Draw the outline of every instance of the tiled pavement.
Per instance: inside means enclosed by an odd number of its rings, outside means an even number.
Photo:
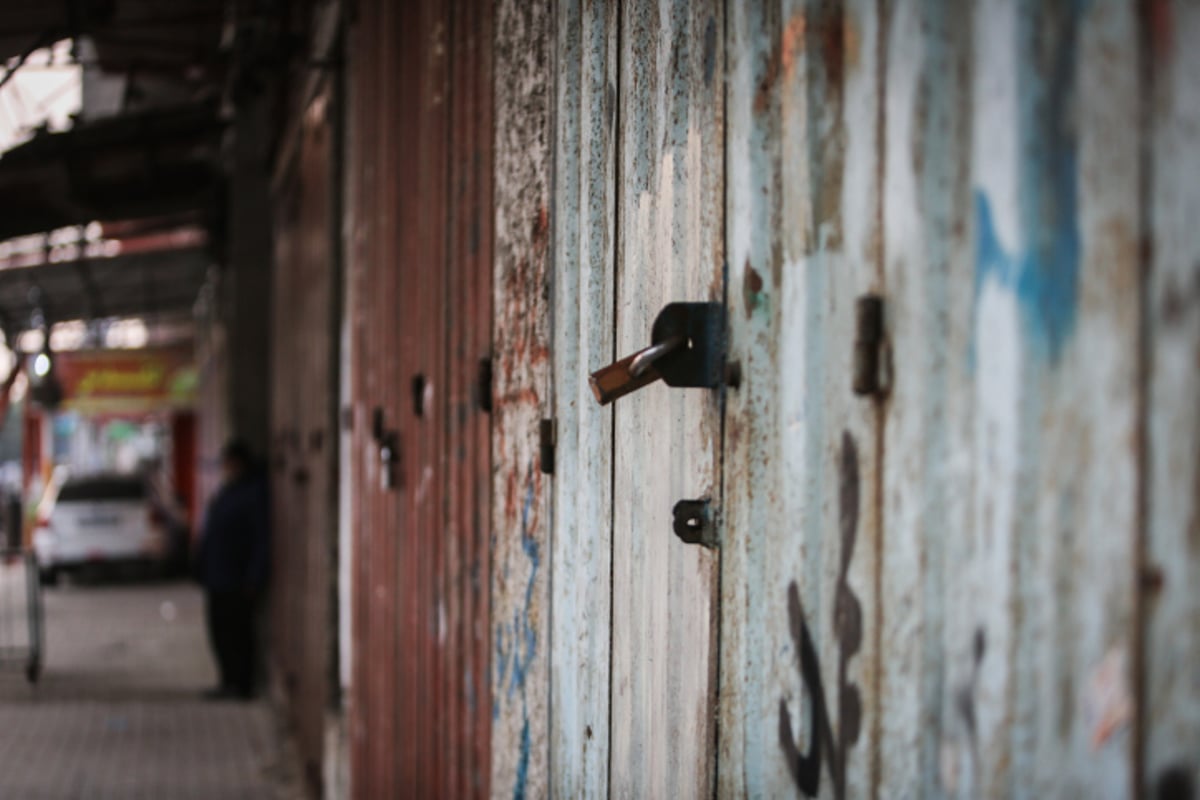
[[[0,664],[0,800],[66,800],[98,798],[276,799],[300,797],[274,720],[264,703],[214,703],[201,700],[198,693],[215,682],[202,627],[202,598],[193,587],[183,584],[108,585],[55,588],[44,592],[46,619],[46,664],[38,686],[29,687],[18,664]]]

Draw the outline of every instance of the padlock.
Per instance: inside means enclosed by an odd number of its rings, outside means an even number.
[[[663,342],[652,345],[595,372],[590,375],[589,383],[598,402],[604,405],[660,379],[661,375],[654,368],[654,362],[683,346],[686,340],[681,336],[675,336]]]
[[[717,303],[669,303],[657,316],[651,331],[651,345],[631,355],[592,373],[589,381],[597,402],[604,405],[660,379],[670,386],[684,388],[715,388],[721,385],[725,372],[724,307]]]

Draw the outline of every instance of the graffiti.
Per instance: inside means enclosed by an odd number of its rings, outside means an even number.
[[[1076,95],[1075,67],[1080,61],[1078,48],[1086,0],[1073,0],[1065,4],[1028,4],[1030,13],[1018,13],[1018,37],[1020,52],[1027,55],[1018,59],[1017,79],[1021,87],[1018,116],[1019,158],[1017,165],[1018,195],[1008,208],[993,208],[989,191],[984,186],[975,190],[976,303],[989,281],[1012,292],[1019,305],[1025,324],[1021,329],[1033,352],[1057,364],[1066,341],[1074,330],[1078,307],[1082,246],[1079,213],[1078,137],[1070,99]],[[1014,214],[1011,225],[1004,225],[995,212]],[[1000,231],[1007,233],[1007,245]]]
[[[860,486],[856,444],[849,433],[843,432],[840,469],[839,522],[841,538],[840,567],[835,593],[833,620],[838,646],[836,695],[839,729],[835,735],[830,718],[815,644],[807,623],[797,584],[793,580],[788,587],[788,612],[790,633],[800,656],[800,670],[805,689],[812,702],[806,752],[801,752],[796,743],[785,697],[779,701],[779,727],[780,745],[797,786],[805,796],[815,797],[819,793],[822,761],[828,764],[835,798],[845,797],[846,755],[861,735],[862,699],[858,686],[849,681],[849,663],[861,648],[863,637],[862,608],[847,579],[857,534]]]

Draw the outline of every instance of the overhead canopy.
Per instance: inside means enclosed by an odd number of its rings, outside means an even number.
[[[0,157],[0,242],[94,222],[120,221],[103,234],[120,245],[100,254],[79,246],[64,259],[61,251],[52,256],[50,243],[30,261],[0,253],[0,327],[10,334],[29,328],[37,310],[48,322],[128,316],[166,316],[190,312],[217,249],[224,198],[221,152],[224,123],[218,110],[228,59],[221,47],[228,5],[227,0],[3,0],[0,4],[0,77],[34,50],[67,38],[88,37],[84,66],[125,78],[124,100],[117,115],[85,119],[63,133],[42,132]]]
[[[0,270],[0,327],[11,333],[30,328],[35,310],[41,310],[49,321],[135,316],[174,315],[190,313],[211,262],[203,246],[43,265],[35,267]]]
[[[224,22],[225,0],[5,0],[0,5],[0,60],[7,60],[62,39],[87,34],[96,44],[101,62],[111,71],[134,69],[187,74],[194,78],[214,66],[214,59]]]
[[[213,106],[185,107],[113,117],[83,124],[61,133],[44,133],[0,156],[0,240],[77,224],[186,211],[208,211],[219,206],[221,185],[218,155],[222,127]]]

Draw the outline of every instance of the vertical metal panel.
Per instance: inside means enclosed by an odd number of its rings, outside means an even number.
[[[481,366],[491,353],[492,249],[492,4],[486,0],[458,3],[453,9],[449,34],[449,130],[451,134],[446,201],[448,232],[446,317],[447,345],[445,390],[441,392],[447,439],[442,451],[445,463],[447,535],[442,571],[446,588],[445,610],[439,617],[439,636],[447,642],[439,668],[445,676],[446,716],[443,797],[486,797],[490,770],[489,741],[491,710],[488,676],[489,637],[488,584],[491,496],[489,405],[491,387]]]
[[[1018,621],[1017,669],[1024,673],[1023,697],[1018,701],[1018,744],[1025,752],[1012,766],[1032,795],[1128,796],[1133,794],[1132,669],[1134,665],[1138,466],[1139,284],[1141,273],[1141,136],[1136,120],[1141,110],[1139,27],[1132,5],[1119,0],[1100,0],[1057,11],[1034,4],[1021,38],[1033,73],[1021,122],[1040,145],[1023,159],[1023,215],[1038,217],[1023,238],[1037,260],[1025,268],[1037,276],[1039,308],[1022,331],[1043,399],[1030,410],[1026,470],[1031,473],[1037,499],[1028,517],[1037,523],[1028,534],[1031,549]],[[1049,334],[1049,367],[1041,356],[1042,330]],[[1061,356],[1055,362],[1056,331],[1062,331]],[[1020,725],[1038,732],[1032,737],[1021,736]],[[1075,273],[1074,296],[1065,290]]]
[[[405,356],[398,329],[399,280],[397,234],[406,222],[398,208],[398,160],[413,150],[408,128],[399,125],[398,83],[402,56],[409,51],[399,32],[399,9],[391,3],[379,3],[372,29],[375,39],[376,93],[372,100],[375,112],[370,158],[375,172],[368,214],[374,215],[374,241],[368,288],[367,379],[370,414],[380,414],[385,431],[397,430],[402,409],[398,389],[402,376],[398,359],[383,357],[388,351]],[[372,468],[365,500],[371,504],[371,571],[369,595],[372,605],[372,638],[376,651],[369,664],[372,680],[367,702],[371,717],[368,744],[371,751],[371,788],[364,797],[393,795],[407,771],[409,751],[399,746],[403,728],[396,716],[415,687],[405,685],[402,676],[410,673],[411,651],[402,651],[399,643],[402,620],[399,606],[402,575],[397,565],[398,541],[405,533],[396,494],[385,487],[377,442],[363,448]],[[411,465],[402,462],[400,480]]]
[[[970,601],[977,587],[965,566],[981,551],[973,500],[977,490],[972,471],[974,400],[970,372],[973,294],[970,173],[972,21],[968,5],[929,2],[915,15],[894,14],[886,34],[888,51],[884,240],[889,327],[895,360],[885,444],[885,528],[881,584],[883,619],[880,705],[885,709],[880,732],[880,785],[908,794],[939,789],[952,796],[971,796],[978,779],[977,764],[953,762],[948,777],[940,774],[942,754],[975,756],[974,705],[963,707],[960,698],[977,703],[979,663]]]
[[[396,276],[395,292],[390,297],[399,343],[399,358],[394,361],[393,414],[402,445],[401,481],[395,494],[399,508],[397,567],[399,701],[395,712],[397,740],[391,757],[399,764],[395,791],[404,786],[417,795],[437,795],[435,742],[440,723],[441,675],[437,668],[439,577],[437,565],[445,532],[436,519],[445,486],[437,474],[440,412],[431,398],[443,388],[440,383],[445,337],[442,317],[444,312],[443,207],[445,177],[443,79],[445,41],[438,9],[429,3],[414,3],[395,10],[392,47],[396,50],[396,90],[391,97],[390,130],[396,133],[388,143],[396,167],[390,187],[395,216],[392,221],[397,259],[388,267]]]
[[[351,288],[357,311],[353,351],[356,399],[355,405],[356,483],[361,489],[356,525],[356,560],[360,571],[356,578],[355,672],[352,709],[352,791],[357,798],[387,796],[395,785],[395,681],[397,657],[394,616],[396,582],[395,545],[395,508],[390,493],[382,491],[378,449],[371,430],[377,412],[393,427],[396,420],[389,389],[394,383],[393,361],[379,355],[395,352],[396,333],[387,323],[395,317],[391,307],[395,289],[393,248],[388,233],[394,228],[394,206],[388,203],[385,188],[392,183],[389,136],[392,132],[387,115],[390,108],[392,34],[385,19],[386,3],[366,2],[359,4],[359,17],[352,31],[350,54],[356,92],[352,92],[357,143],[348,165],[358,180],[355,256],[350,266],[356,277]]]
[[[742,386],[727,396],[724,535],[722,574],[720,794],[730,795],[870,796],[875,784],[874,734],[878,717],[878,412],[873,401],[852,393],[856,298],[880,287],[879,219],[882,51],[879,7],[873,1],[732,8],[728,30],[730,62],[727,212],[731,357],[742,362]]]
[[[328,116],[331,96],[327,88],[319,92],[302,112],[300,143],[290,176],[276,196],[281,211],[275,227],[276,238],[272,338],[272,484],[275,564],[273,645],[277,671],[281,674],[308,780],[314,786],[320,783],[324,744],[325,715],[332,677],[331,574],[335,506],[333,446],[336,303],[332,200],[332,169],[333,139]]]
[[[710,793],[713,761],[718,557],[715,551],[682,543],[672,532],[671,510],[677,500],[719,497],[720,406],[717,391],[670,389],[658,383],[620,400],[614,410],[613,636],[611,789],[619,796],[703,796]],[[671,301],[721,300],[723,293],[723,96],[722,92],[724,11],[720,3],[626,2],[621,11],[618,151],[617,351],[623,355],[648,346],[651,325],[661,308]]]
[[[612,413],[594,402],[587,379],[591,370],[614,359],[615,151],[618,9],[615,3],[563,2],[558,6],[554,234],[554,414],[556,438],[551,566],[552,583],[550,772],[552,795],[563,797],[604,797],[608,794],[610,662],[612,479]]]
[[[546,5],[503,0],[496,5],[495,100],[496,213],[494,290],[495,406],[493,417],[493,547],[491,576],[492,792],[499,796],[543,796],[548,790],[548,567],[549,544],[548,485],[538,466],[537,424],[548,408],[549,349],[548,262],[549,257],[552,78],[552,18]]]
[[[1200,216],[1200,81],[1200,8],[1188,2],[1158,2],[1144,4],[1151,86],[1145,88],[1150,104],[1150,168],[1146,200],[1152,246],[1145,322],[1150,346],[1147,389],[1148,457],[1144,465],[1147,486],[1146,567],[1142,579],[1145,624],[1143,705],[1140,711],[1144,733],[1142,796],[1186,796],[1200,787],[1200,679],[1200,451],[1200,240],[1195,229]]]
[[[971,459],[974,480],[971,549],[953,568],[968,576],[960,594],[946,598],[948,614],[961,616],[948,677],[966,684],[952,689],[970,713],[977,744],[949,742],[941,761],[969,765],[961,791],[991,793],[1012,788],[1031,795],[1074,794],[1117,797],[1130,791],[1129,669],[1133,627],[1133,550],[1135,525],[1137,327],[1138,127],[1117,122],[1137,116],[1137,35],[1132,15],[1121,3],[1052,7],[983,4],[976,13],[972,95],[972,236],[975,280],[969,349],[964,366],[974,406]]]
[[[728,225],[733,356],[743,361],[744,387],[728,397],[723,595],[720,792],[782,794],[792,780],[809,795],[1127,794],[1131,789],[1130,683],[1136,495],[1138,151],[1137,25],[1123,3],[1094,3],[1085,8],[985,2],[972,7],[929,2],[910,15],[867,2],[778,9],[753,6],[731,13]],[[854,297],[871,288],[884,292],[893,387],[877,408],[849,394]]]
[[[488,3],[466,1],[448,5],[431,1],[420,4],[363,3],[353,30],[350,183],[356,187],[352,225],[350,305],[356,310],[352,335],[355,484],[359,486],[355,544],[356,559],[353,706],[353,789],[355,796],[480,796],[488,792],[490,710],[487,688],[488,419],[478,396],[479,365],[491,344],[491,18]],[[385,489],[372,422],[378,408],[384,434],[394,432],[399,453],[394,485]]]

